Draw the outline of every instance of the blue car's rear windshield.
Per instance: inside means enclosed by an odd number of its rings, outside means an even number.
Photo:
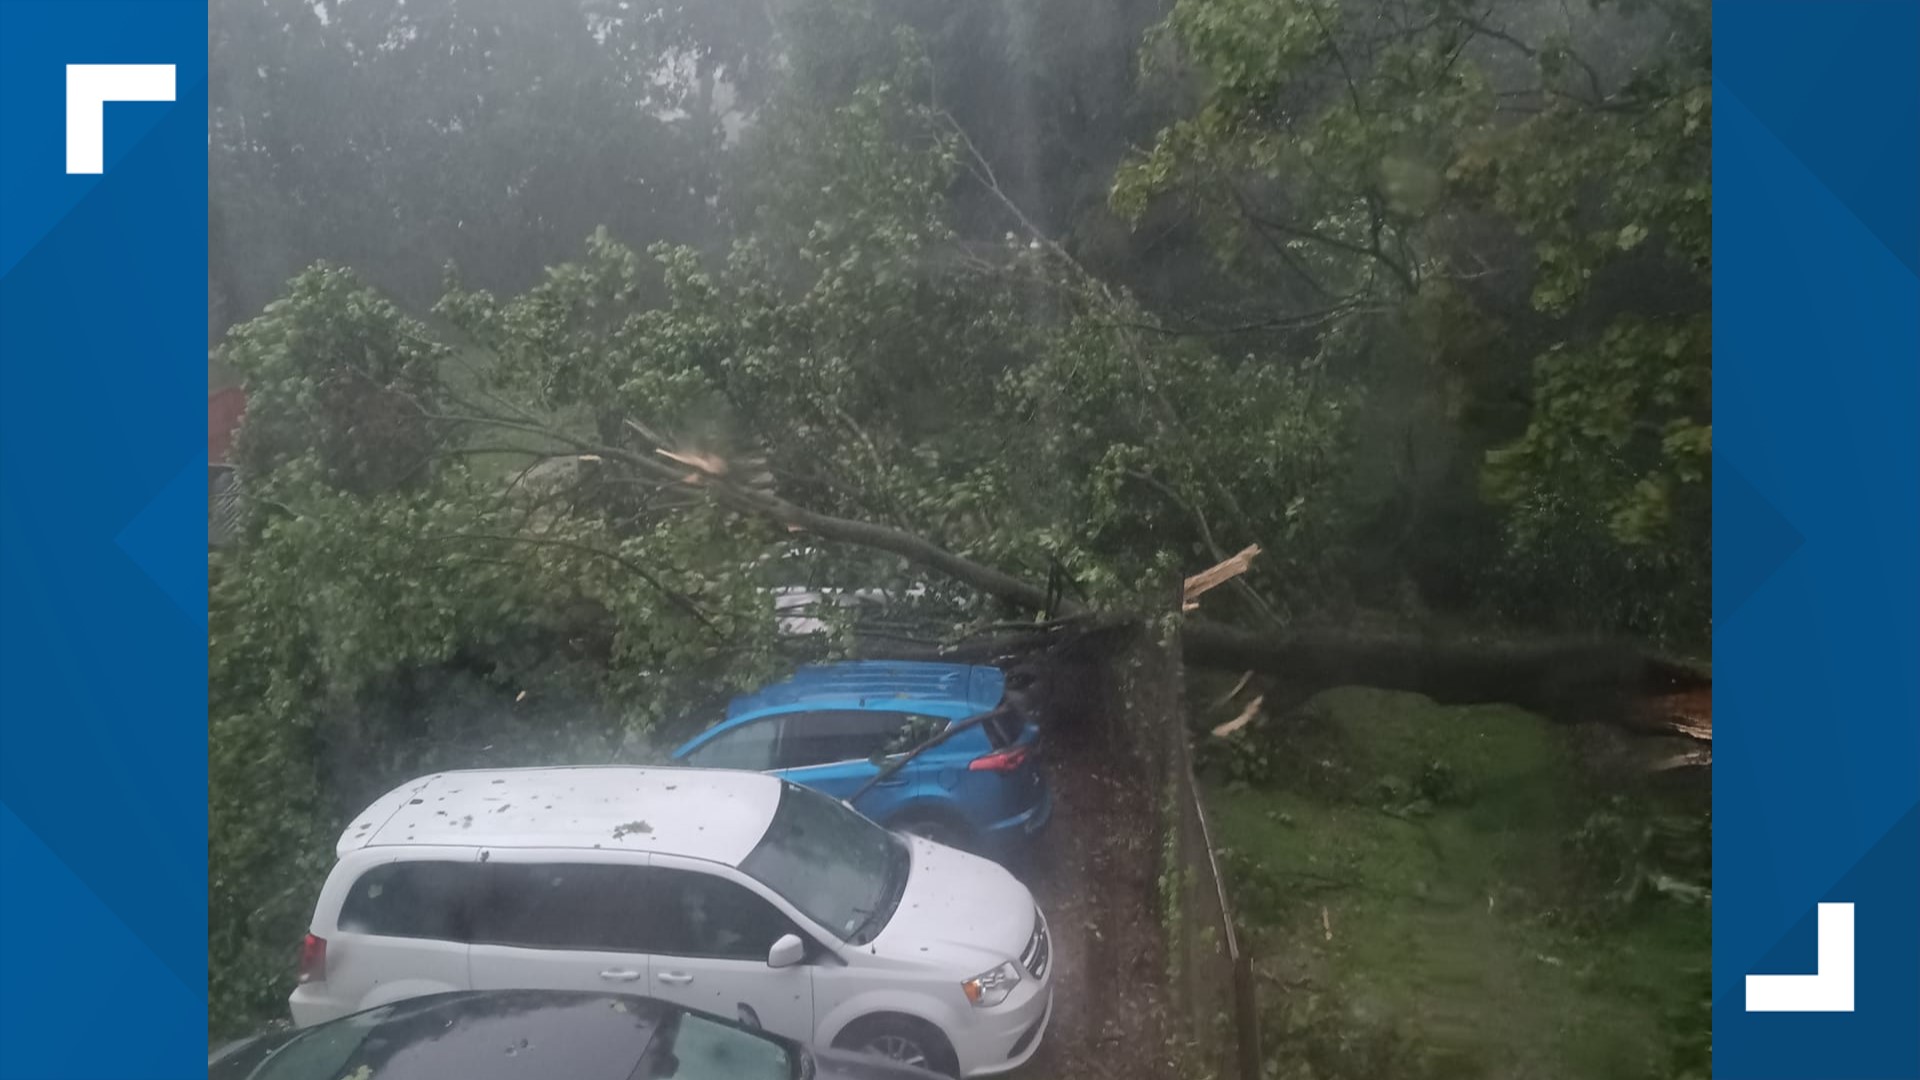
[[[981,727],[988,739],[995,749],[1002,749],[1016,741],[1025,728],[1025,717],[1019,710],[1011,708],[1002,708],[991,714],[982,721]]]

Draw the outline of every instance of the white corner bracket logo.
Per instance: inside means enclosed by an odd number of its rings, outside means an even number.
[[[104,144],[104,104],[110,101],[175,101],[175,66],[170,64],[71,64],[66,66],[66,173],[71,174],[99,174],[103,172]]]
[[[1814,974],[1746,975],[1746,1012],[1854,1012],[1855,936],[1854,903],[1819,903],[1817,907],[1817,969]]]

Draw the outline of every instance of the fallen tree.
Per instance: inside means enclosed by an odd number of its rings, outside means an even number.
[[[1648,700],[1712,685],[1710,676],[1695,665],[1651,653],[1627,642],[1367,637],[1325,630],[1296,633],[1247,629],[1191,615],[1183,621],[1180,638],[1185,661],[1210,668],[1257,671],[1278,677],[1289,698],[1272,702],[1282,709],[1333,686],[1362,685],[1421,693],[1441,703],[1510,702],[1565,722],[1608,722],[1652,733],[1704,734],[1646,706]],[[810,512],[771,495],[742,491],[717,473],[681,474],[675,482],[712,486],[728,505],[835,541],[889,552],[1018,606],[1038,612],[1061,606],[1071,613],[1079,607],[1031,583],[944,550],[925,539],[895,528]],[[1116,624],[1114,618],[1055,619],[1031,629],[1012,626],[964,646],[937,646],[920,650],[924,656],[986,655],[1054,646],[1063,635],[1099,632]],[[1183,596],[1191,597],[1246,569],[1249,554],[1245,552],[1188,580]],[[643,455],[632,460],[651,466]]]

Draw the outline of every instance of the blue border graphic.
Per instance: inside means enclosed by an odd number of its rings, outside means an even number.
[[[1794,3],[1743,1],[1715,5],[1715,661],[1719,693],[1715,787],[1715,1076],[1737,1078],[1920,1078],[1920,276],[1920,5],[1910,2]],[[1787,1013],[1746,1012],[1746,975],[1816,973],[1816,904],[1855,904],[1855,1011]]]
[[[149,1077],[200,1076],[206,1008],[206,584],[199,374],[204,338],[206,43],[205,5],[178,1],[26,3],[0,2],[0,464],[0,938],[0,1077]],[[175,100],[104,105],[104,170],[95,176],[66,174],[67,64],[173,64]]]

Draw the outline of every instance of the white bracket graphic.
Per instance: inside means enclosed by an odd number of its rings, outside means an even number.
[[[1855,936],[1854,903],[1819,903],[1817,907],[1817,969],[1814,975],[1746,975],[1746,1012],[1854,1012],[1855,954]]]
[[[66,173],[71,174],[101,174],[104,168],[104,104],[109,101],[175,101],[175,66],[170,64],[71,64],[66,66]]]

